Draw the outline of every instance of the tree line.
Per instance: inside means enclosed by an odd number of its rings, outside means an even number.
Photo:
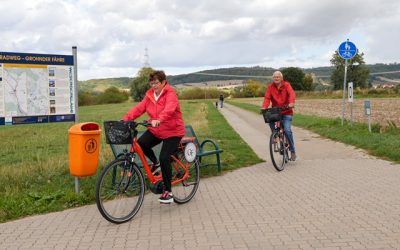
[[[105,103],[115,103],[127,101],[129,96],[135,101],[139,101],[143,99],[146,92],[150,87],[149,83],[149,74],[154,70],[149,67],[143,67],[130,82],[130,92],[122,91],[115,87],[108,88],[105,92],[98,95],[93,95],[88,92],[80,92],[79,97],[79,105],[89,105]],[[235,88],[229,92],[214,88],[186,88],[178,89],[177,93],[181,99],[203,99],[218,98],[221,94],[236,97],[255,97],[264,95],[267,84],[256,79],[245,79],[243,85]],[[318,83],[315,74],[307,70],[306,71],[298,67],[288,67],[280,70],[286,81],[290,82],[294,90],[299,91],[314,91]],[[362,89],[370,87],[369,75],[370,71],[363,58],[364,53],[357,53],[355,57],[348,60],[347,78],[347,82],[352,81],[355,89]],[[340,90],[343,86],[345,60],[341,58],[336,51],[330,61],[333,67],[325,67],[331,69],[330,79],[334,90]],[[254,76],[271,76],[275,69],[269,68],[257,67],[250,68]],[[237,67],[238,68],[218,69],[218,74],[244,74],[248,73],[249,68]],[[175,84],[181,81],[189,82],[194,79],[189,77],[194,77],[198,80],[203,77],[209,79],[209,75],[198,75],[189,74],[180,76],[181,78],[174,78]],[[210,76],[220,80],[227,79],[232,79],[232,77],[226,77]],[[173,80],[169,75],[166,80]],[[267,71],[268,75],[264,75]]]

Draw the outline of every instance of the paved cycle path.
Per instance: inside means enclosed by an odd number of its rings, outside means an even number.
[[[217,177],[202,179],[198,192],[192,201],[184,205],[159,205],[156,195],[148,194],[138,215],[130,222],[120,225],[111,224],[102,218],[95,205],[91,205],[65,211],[30,217],[6,223],[0,224],[0,249],[400,249],[400,165],[370,157],[362,151],[343,144],[324,139],[305,130],[294,128],[295,137],[299,160],[291,163],[283,172],[277,172],[269,161],[267,140],[269,132],[260,115],[238,109],[227,104],[221,111],[229,122],[265,162],[249,167],[242,168]]]

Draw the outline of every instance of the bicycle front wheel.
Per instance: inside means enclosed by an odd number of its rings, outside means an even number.
[[[284,168],[285,160],[286,158],[285,153],[286,155],[284,143],[285,138],[284,134],[277,131],[275,131],[271,134],[270,141],[270,154],[273,165],[277,171],[282,171]]]
[[[200,172],[199,167],[200,163],[197,157],[194,162],[188,163],[184,157],[180,157],[180,161],[187,170],[188,174],[189,174],[187,178],[183,180],[172,186],[172,191],[174,199],[174,202],[178,204],[182,204],[186,203],[191,200],[194,196],[198,188],[200,180]],[[172,181],[177,180],[183,178],[186,172],[180,165],[178,161],[172,160]]]
[[[144,178],[138,167],[125,159],[116,159],[108,164],[103,170],[97,182],[96,189],[96,201],[98,209],[103,217],[110,222],[118,224],[126,222],[133,218],[139,210],[143,202],[145,190]]]

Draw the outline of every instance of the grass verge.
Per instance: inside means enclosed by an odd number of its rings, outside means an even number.
[[[38,124],[14,126],[0,126],[0,132],[0,189],[0,223],[31,215],[63,210],[64,209],[94,203],[95,199],[95,184],[102,167],[113,158],[110,147],[105,142],[103,131],[103,120],[118,120],[135,104],[129,103],[80,107],[79,112],[80,122],[98,122],[101,126],[99,167],[95,175],[81,179],[81,194],[76,194],[74,190],[74,178],[69,175],[68,154],[68,130],[74,123],[67,123]],[[192,125],[200,140],[207,138],[215,140],[224,151],[221,155],[222,166],[223,172],[257,163],[261,161],[241,138],[236,134],[223,117],[209,102],[199,101],[181,101],[181,107],[185,122]],[[202,177],[206,176],[219,175],[215,166],[200,169]],[[203,159],[209,162],[215,162],[215,156],[208,156]],[[141,117],[137,120],[144,120],[146,117]]]

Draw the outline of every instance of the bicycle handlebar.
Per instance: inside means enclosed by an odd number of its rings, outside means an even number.
[[[279,106],[268,108],[261,108],[260,110],[260,114],[261,114],[267,110],[272,108],[276,109],[280,109],[281,111],[284,110],[292,109],[295,107],[290,107],[287,105],[282,105],[284,106]]]
[[[123,122],[127,124],[129,128],[135,128],[140,125],[146,127],[152,126],[150,125],[152,124],[146,121],[140,122],[136,122],[132,120],[133,121],[129,121],[125,122],[125,121]]]

